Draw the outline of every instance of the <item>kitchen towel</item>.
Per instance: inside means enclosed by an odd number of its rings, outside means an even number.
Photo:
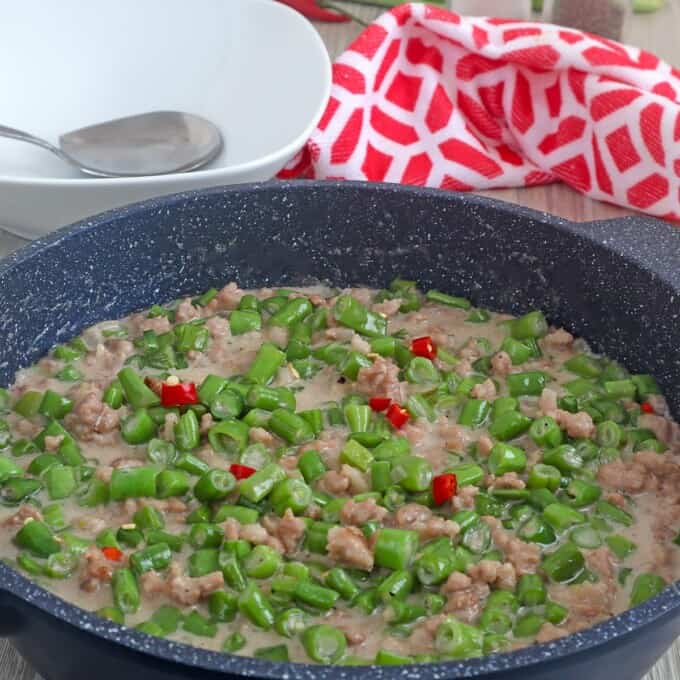
[[[279,176],[396,182],[458,190],[527,186],[562,181],[590,197],[680,221],[680,72],[652,54],[587,33],[548,24],[508,19],[465,17],[440,8],[415,3],[400,6],[382,15],[361,34],[333,65],[333,87],[325,113],[304,149]]]

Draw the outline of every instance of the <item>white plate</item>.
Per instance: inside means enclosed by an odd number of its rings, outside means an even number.
[[[23,0],[4,4],[0,32],[0,123],[22,129],[55,142],[61,133],[101,121],[151,110],[181,110],[207,117],[219,127],[225,139],[225,150],[208,168],[193,173],[124,179],[88,179],[44,150],[19,142],[0,138],[0,223],[21,236],[34,237],[86,216],[136,200],[187,189],[272,178],[301,147],[322,115],[330,91],[331,71],[327,52],[316,30],[302,15],[273,0],[63,0],[47,9],[43,0]]]

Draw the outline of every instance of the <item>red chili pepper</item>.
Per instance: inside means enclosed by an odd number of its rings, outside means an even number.
[[[123,552],[115,547],[105,547],[101,549],[104,556],[110,561],[118,562],[122,560],[123,556]]]
[[[234,476],[237,480],[245,479],[249,477],[256,472],[256,469],[249,466],[244,465],[240,464],[232,464],[229,469]]]
[[[414,339],[411,344],[411,352],[417,356],[423,357],[431,360],[437,357],[437,347],[430,336],[425,336]]]
[[[181,383],[174,385],[170,385],[164,382],[161,387],[161,402],[163,407],[174,407],[195,404],[199,402],[195,383]]]
[[[397,403],[392,403],[387,410],[386,417],[396,429],[399,429],[406,424],[410,417],[409,412]]]
[[[278,0],[296,10],[309,19],[325,22],[345,22],[350,21],[350,17],[344,14],[326,9],[317,5],[316,0]]]
[[[446,473],[434,477],[432,481],[432,494],[435,505],[440,505],[453,497],[457,491],[457,478],[455,474],[451,473]]]
[[[648,402],[645,402],[641,403],[641,411],[644,413],[649,414],[653,414],[656,412],[655,411],[652,405]]]
[[[391,403],[391,399],[384,397],[372,397],[369,401],[369,406],[373,411],[380,412],[385,411],[389,407]]]

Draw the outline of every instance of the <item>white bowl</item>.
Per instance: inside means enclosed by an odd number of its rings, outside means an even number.
[[[180,110],[204,116],[219,126],[226,144],[223,153],[205,169],[190,173],[148,177],[103,179],[85,177],[43,149],[24,143],[0,138],[0,226],[27,237],[35,237],[92,214],[140,199],[190,189],[272,178],[302,146],[323,113],[330,92],[331,72],[329,57],[318,33],[303,16],[275,0],[63,0],[47,8],[43,0],[23,0],[4,4],[0,26],[0,124],[16,127],[55,142],[61,133],[108,119],[154,110]]]

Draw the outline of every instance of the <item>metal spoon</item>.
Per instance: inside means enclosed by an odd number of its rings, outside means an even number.
[[[154,175],[191,171],[205,165],[216,157],[222,148],[223,142],[219,130],[208,120],[195,115],[171,111],[158,111],[117,119],[69,132],[59,137],[59,147],[26,132],[0,125],[0,136],[27,142],[43,147],[86,174],[102,177],[126,177]]]

